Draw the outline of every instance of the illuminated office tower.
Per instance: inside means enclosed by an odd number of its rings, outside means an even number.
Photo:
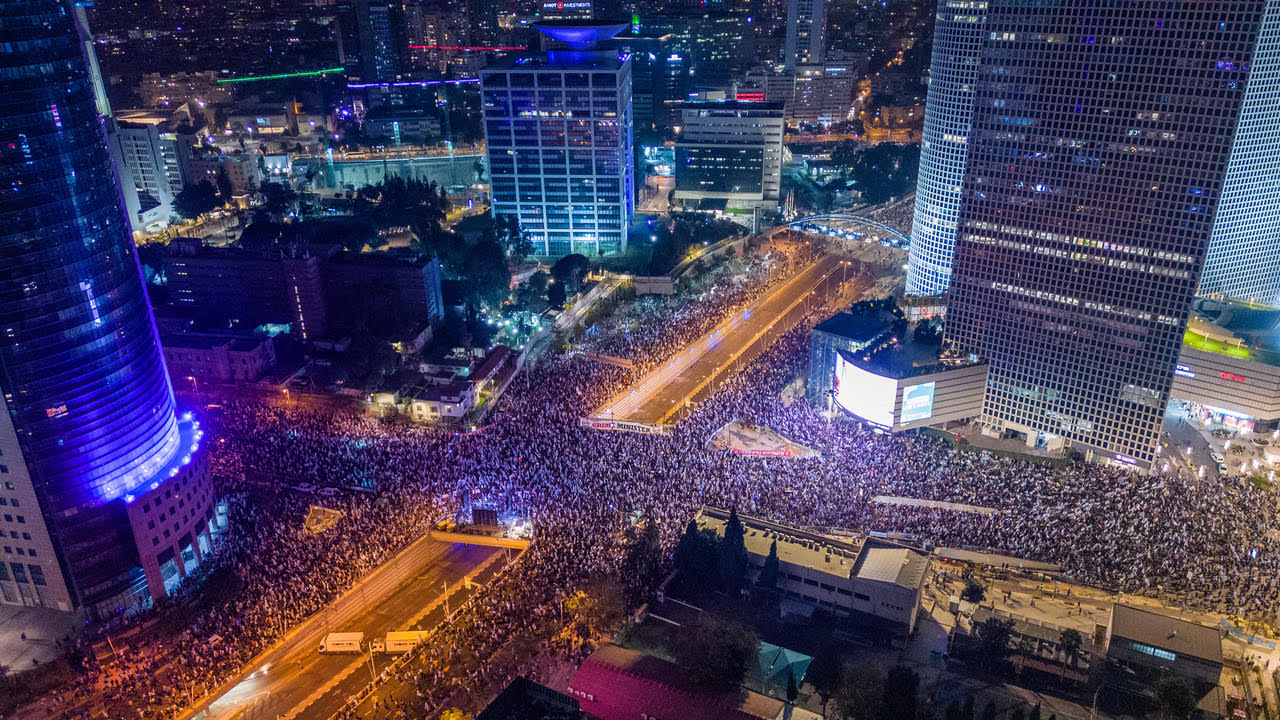
[[[985,36],[984,18],[987,0],[939,0],[935,23],[934,40],[921,149],[905,292],[914,295],[935,295],[945,291],[950,280],[961,185],[964,176],[978,60]]]
[[[0,76],[6,78],[0,100],[0,321],[0,382],[5,410],[0,426],[0,525],[5,547],[0,559],[0,602],[70,610],[79,606],[98,616],[145,605],[170,590],[210,549],[213,495],[195,421],[178,418],[127,220],[69,0],[20,0],[0,4]]]
[[[793,70],[799,65],[818,64],[823,61],[825,26],[825,0],[789,0],[787,7],[787,27],[784,48],[784,61],[787,68]]]
[[[625,252],[628,227],[634,211],[631,102],[631,59],[627,52],[598,47],[628,26],[624,24],[604,25],[570,24],[536,26],[545,36],[572,49],[501,57],[481,72],[483,116],[491,182],[493,215],[515,217],[532,238],[537,255],[556,257],[575,252],[590,256]]]
[[[1149,468],[1152,462],[1189,311],[1207,251],[1266,4],[1250,0],[1027,3],[1023,0],[989,0],[978,69],[948,302],[946,336],[959,349],[986,357],[990,367],[983,416],[989,427],[1023,433],[1029,442],[1047,447],[1076,446],[1090,458]]]
[[[1267,2],[1258,46],[1254,53],[1242,109],[1200,285],[1200,294],[1217,295],[1239,300],[1280,306],[1280,3]]]

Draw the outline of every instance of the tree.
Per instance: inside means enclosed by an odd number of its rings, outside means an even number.
[[[919,715],[919,676],[911,669],[901,664],[891,669],[886,676],[883,688],[883,694],[880,707],[880,720],[912,720]]]
[[[1076,656],[1082,645],[1083,639],[1079,631],[1069,628],[1062,631],[1059,638],[1059,645],[1065,657],[1065,664],[1074,666]]]
[[[730,593],[735,592],[742,586],[749,563],[749,556],[745,547],[745,531],[735,509],[731,509],[725,528],[724,535],[718,546],[718,561],[719,576],[725,590]]]
[[[843,668],[839,687],[833,699],[837,717],[847,720],[878,720],[882,715],[881,701],[883,696],[882,679],[875,673],[850,665]]]
[[[979,603],[985,599],[985,591],[981,584],[972,579],[966,580],[966,585],[961,594],[962,599],[970,602]]]
[[[694,621],[686,626],[686,633],[672,650],[677,663],[688,670],[692,679],[702,686],[719,690],[731,690],[740,686],[750,665],[756,662],[759,651],[759,639],[752,628],[740,623],[719,618],[707,612],[701,612]]]
[[[505,301],[509,293],[511,276],[504,252],[490,231],[486,231],[467,255],[462,265],[461,272],[465,294],[471,304],[482,303],[496,309]]]
[[[533,255],[535,251],[535,247],[529,234],[521,226],[516,216],[506,215],[495,218],[495,230],[499,233],[498,238],[510,257],[517,263],[523,262],[524,259]]]
[[[827,704],[840,689],[843,677],[843,671],[838,650],[835,644],[828,642],[819,647],[807,671],[808,680],[818,694],[822,697],[823,714],[825,717]]]
[[[626,613],[626,608],[621,589],[615,581],[605,576],[594,576],[584,588],[578,590],[567,598],[564,603],[566,618],[566,633],[575,642],[575,646],[580,646],[597,638],[611,634],[624,618]]]
[[[562,309],[567,300],[566,290],[564,284],[550,279],[547,291],[547,296],[550,307],[558,310]]]
[[[1189,682],[1184,677],[1166,671],[1157,681],[1155,687],[1157,700],[1161,710],[1167,717],[1182,720],[1190,716],[1196,705],[1196,700]]]
[[[693,593],[702,593],[718,584],[717,551],[718,537],[714,532],[701,530],[691,519],[675,550],[675,564],[680,576],[682,587]]]
[[[1014,633],[1014,626],[1012,621],[1005,621],[992,617],[978,625],[979,648],[981,655],[981,660],[988,670],[994,670],[1000,668],[1010,653],[1010,641]]]
[[[218,194],[223,202],[230,202],[233,194],[233,188],[228,174],[224,168],[220,167],[215,177],[215,181]]]
[[[551,274],[558,282],[566,285],[566,291],[571,290],[577,293],[581,288],[581,284],[590,267],[590,261],[585,255],[574,253],[561,258],[552,266]]]
[[[662,567],[662,554],[659,530],[652,516],[648,516],[643,529],[629,546],[623,564],[629,599],[633,605],[638,605],[644,598],[660,576]]]
[[[1018,658],[1018,674],[1020,677],[1025,667],[1026,661],[1034,656],[1036,649],[1036,642],[1029,636],[1023,635],[1019,637],[1017,644]]]
[[[257,190],[257,197],[262,207],[269,215],[278,220],[291,211],[298,199],[298,195],[291,186],[284,183],[270,182],[264,182]]]
[[[195,184],[186,186],[173,198],[173,208],[176,213],[187,220],[194,220],[218,207],[222,204],[218,197],[215,187],[206,180]]]
[[[760,587],[770,591],[776,590],[780,568],[777,553],[777,544],[775,539],[771,544],[770,550],[764,561],[762,569],[758,578],[757,583]]]

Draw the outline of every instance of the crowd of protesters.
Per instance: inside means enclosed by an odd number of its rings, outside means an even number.
[[[665,435],[610,433],[585,427],[578,421],[635,377],[637,371],[591,361],[586,352],[628,356],[644,366],[705,331],[755,293],[750,284],[735,282],[698,299],[650,303],[584,337],[582,349],[547,357],[512,385],[487,425],[473,433],[407,427],[353,415],[231,402],[209,417],[211,465],[227,503],[228,526],[216,550],[176,599],[190,614],[181,634],[144,650],[104,681],[111,706],[127,717],[158,718],[214,689],[255,655],[438,521],[479,505],[532,518],[536,542],[519,562],[477,594],[440,639],[429,644],[391,682],[376,713],[386,717],[417,717],[459,692],[501,679],[537,648],[576,649],[558,639],[564,599],[596,578],[623,575],[628,550],[624,531],[640,519],[657,525],[661,544],[668,552],[693,514],[705,503],[793,525],[904,533],[937,545],[973,547],[1060,564],[1069,578],[1108,588],[1173,597],[1184,605],[1268,618],[1277,612],[1277,504],[1272,494],[1249,485],[1160,474],[1145,476],[1093,463],[1058,466],[960,448],[937,436],[878,434],[843,416],[832,416],[781,391],[807,371],[807,331],[803,325],[784,336]],[[762,425],[821,452],[820,458],[797,460],[740,456],[706,446],[714,431],[733,421]],[[376,486],[378,499],[348,492],[325,501],[345,514],[335,526],[314,537],[303,531],[303,517],[313,497],[280,489],[301,482],[326,487]],[[877,494],[992,507],[994,515],[876,503]]]

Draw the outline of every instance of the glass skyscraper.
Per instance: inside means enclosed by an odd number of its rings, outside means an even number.
[[[913,295],[936,295],[946,290],[950,280],[961,184],[964,177],[979,53],[986,35],[984,22],[987,0],[940,0],[936,16],[933,48],[911,236],[906,292]]]
[[[207,484],[207,476],[196,454],[199,430],[178,418],[119,188],[112,167],[87,65],[74,25],[72,3],[55,0],[22,0],[0,4],[0,77],[6,78],[0,98],[0,371],[0,383],[31,485],[40,505],[23,515],[25,525],[43,520],[74,602],[103,612],[138,604],[157,587],[146,574],[161,545],[139,549],[126,504],[152,491],[171,491],[170,483]],[[186,518],[164,537],[199,526]],[[23,490],[7,479],[0,492]]]
[[[1028,3],[1024,0],[989,0],[977,74],[947,313],[947,338],[958,347],[989,359],[990,371],[983,415],[988,424],[1025,433],[1033,440],[1077,446],[1095,459],[1150,467],[1190,306],[1209,244],[1262,21],[1264,4],[1251,0]]]
[[[536,26],[552,40],[571,47],[535,55],[503,56],[481,71],[482,101],[494,216],[514,216],[530,235],[539,256],[559,256],[576,252],[590,256],[625,252],[628,227],[634,212],[633,152],[630,55],[621,51],[596,49],[600,43],[619,33],[626,25],[596,25]]]
[[[1200,293],[1280,306],[1280,2],[1269,0],[1266,4],[1260,37],[1249,70],[1249,81],[1227,171],[1226,178],[1200,283]]]

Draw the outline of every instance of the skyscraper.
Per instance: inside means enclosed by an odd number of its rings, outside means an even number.
[[[531,235],[538,256],[557,256],[575,252],[590,256],[625,252],[627,231],[634,211],[633,148],[631,109],[631,60],[626,52],[598,49],[599,44],[620,32],[626,25],[566,24],[562,26],[538,25],[538,29],[555,42],[568,44],[571,49],[529,55],[501,57],[481,72],[482,102],[494,216],[514,216]]]
[[[1076,445],[1094,458],[1150,467],[1182,337],[1211,234],[1262,21],[1264,3],[1248,0],[1027,3],[1023,0],[989,0],[977,74],[948,305],[947,336],[957,347],[986,357],[991,364],[983,416],[993,426],[1025,433],[1033,442]]]
[[[1280,4],[1267,2],[1258,47],[1254,53],[1242,109],[1200,285],[1200,293],[1280,306]]]
[[[825,28],[825,0],[788,0],[787,25],[783,59],[788,69],[793,70],[799,65],[822,63],[823,59]]]
[[[950,280],[961,185],[964,175],[973,106],[973,97],[980,51],[985,39],[985,15],[987,0],[939,0],[935,23],[934,40],[921,149],[905,292],[914,295],[934,295],[945,291]]]
[[[0,506],[0,530],[15,549],[0,560],[0,601],[68,609],[82,605],[95,615],[146,604],[187,573],[211,546],[209,532],[215,507],[196,422],[175,417],[175,405],[94,96],[91,79],[73,21],[71,1],[24,0],[0,4],[0,70],[6,89],[0,97],[0,328],[0,387],[7,413],[0,425]]]

